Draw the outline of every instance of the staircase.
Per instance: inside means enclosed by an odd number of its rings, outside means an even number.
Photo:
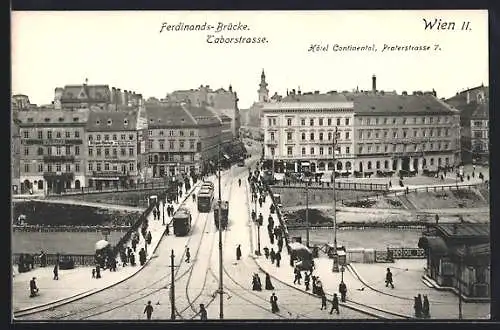
[[[400,200],[405,208],[411,211],[415,211],[418,209],[412,204],[414,203],[410,202],[406,195],[401,195],[399,196],[398,196]]]

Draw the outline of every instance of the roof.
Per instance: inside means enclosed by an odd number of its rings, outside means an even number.
[[[21,126],[26,125],[38,125],[36,124],[47,126],[63,126],[69,123],[75,124],[76,123],[84,124],[87,122],[89,114],[89,109],[80,109],[72,111],[64,110],[42,109],[37,109],[35,110],[30,110],[22,111],[18,112],[18,119]]]
[[[455,253],[459,256],[467,256],[465,255],[473,256],[490,255],[491,253],[491,245],[487,243],[482,243],[484,244],[480,244],[469,246],[466,248],[463,246],[456,248]]]
[[[203,125],[220,124],[220,122],[217,116],[211,111],[205,107],[199,107],[193,106],[189,104],[184,104],[183,107],[196,121],[199,125]]]
[[[182,105],[174,104],[162,105],[150,104],[146,104],[146,115],[148,123],[149,128],[177,127],[194,127],[197,123],[195,119],[185,109]]]
[[[440,255],[445,256],[448,252],[448,248],[445,241],[440,237],[430,236],[424,236],[419,239],[418,246],[420,248],[427,249],[431,250],[434,255]]]
[[[108,85],[89,85],[83,84],[81,85],[67,85],[64,87],[61,99],[62,102],[87,101],[111,101],[111,94],[110,89]]]
[[[432,95],[412,95],[374,94],[352,93],[346,98],[354,102],[354,110],[355,114],[378,114],[382,113],[387,114],[399,114],[403,113],[412,114],[457,114],[458,110],[454,109],[447,104]]]
[[[489,104],[487,103],[483,103],[478,105],[472,114],[471,119],[485,119],[485,120],[489,119]]]
[[[292,94],[288,95],[282,99],[282,102],[335,102],[346,102],[348,101],[345,95],[340,93],[330,93],[322,94],[316,93],[318,94]]]
[[[271,110],[287,110],[310,111],[320,110],[341,109],[353,109],[353,103],[348,101],[342,102],[304,102],[287,102],[265,103],[262,106],[262,111]]]
[[[91,132],[112,131],[132,131],[137,129],[138,110],[130,110],[128,111],[90,111],[88,120],[87,125],[87,131]]]
[[[481,223],[443,223],[436,226],[437,230],[441,232],[446,236],[451,237],[490,237],[490,225]]]

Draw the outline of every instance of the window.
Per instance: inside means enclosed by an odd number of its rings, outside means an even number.
[[[323,133],[319,133],[319,140],[322,141],[323,141],[323,136],[324,134]]]
[[[301,139],[304,141],[306,138],[306,134],[305,133],[301,133]]]
[[[396,124],[396,118],[393,118],[392,123],[395,124]]]
[[[388,122],[387,118],[384,118],[383,123],[386,124],[387,124],[387,120]]]
[[[276,125],[277,121],[276,122],[276,118],[273,118],[273,125]]]
[[[113,141],[116,141],[117,139],[117,135],[115,134],[114,133],[112,137]]]
[[[319,154],[322,155],[324,154],[324,149],[325,148],[321,147],[319,149]]]
[[[271,118],[268,118],[268,125],[269,127],[272,126],[272,122]]]
[[[192,150],[196,149],[195,148],[195,141],[191,140],[189,143],[189,148]]]
[[[402,122],[404,126],[407,122],[407,119],[405,118],[404,117]]]
[[[164,131],[162,130],[160,130],[159,133],[160,136],[164,136]]]
[[[126,135],[125,134],[121,134],[120,136],[120,140],[126,140]]]
[[[101,170],[101,163],[97,163],[97,171],[100,172]]]
[[[80,133],[79,131],[75,131],[74,134],[75,138],[79,138],[80,136],[79,132]]]
[[[371,131],[368,131],[367,134],[367,138],[370,139],[371,137]]]
[[[125,148],[121,148],[120,151],[121,156],[125,156],[126,154],[126,149]]]
[[[358,151],[360,154],[363,153],[363,147],[361,146],[359,146],[359,151]]]
[[[109,163],[105,163],[104,165],[104,169],[105,171],[109,171],[110,167],[109,166],[110,164]]]
[[[134,148],[129,148],[129,156],[134,156]]]
[[[101,135],[99,134],[97,134],[96,139],[98,141],[102,140],[101,139]]]
[[[422,117],[421,122],[423,124],[425,124],[425,117]]]
[[[371,153],[372,147],[370,146],[368,146],[368,153]]]
[[[276,148],[272,147],[270,149],[271,156],[272,154],[274,157],[275,153],[275,149]]]
[[[61,133],[62,132],[58,131],[56,133],[56,138],[61,138]]]
[[[52,131],[47,131],[47,139],[52,139]]]
[[[380,150],[380,146],[378,145],[376,145],[376,152],[378,153]]]
[[[377,116],[375,119],[375,124],[378,125],[379,123],[379,119]]]
[[[315,135],[314,137],[314,133],[310,133],[310,140],[313,141],[314,141]]]
[[[43,148],[42,147],[38,147],[37,151],[37,155],[43,155]]]
[[[165,142],[161,141],[159,143],[159,147],[161,150],[165,150],[164,149],[165,145],[164,147],[164,143]]]
[[[403,130],[403,138],[406,138],[407,136],[407,131],[405,130]]]
[[[301,119],[301,125],[304,126],[306,125],[306,123],[305,119]]]
[[[123,164],[121,166],[121,172],[124,173],[126,172],[126,166],[127,165]]]
[[[88,154],[89,156],[93,156],[93,149],[91,148],[88,149]]]
[[[101,148],[99,147],[97,148],[96,149],[96,154],[97,156],[101,156]]]
[[[434,117],[430,117],[429,120],[430,118],[430,124],[434,123],[433,122]]]
[[[287,126],[292,126],[292,120],[293,119],[289,118],[287,120]]]
[[[62,150],[61,152],[61,146],[57,146],[56,149],[56,155],[59,155],[57,156],[61,155]]]
[[[195,132],[194,131],[190,131],[190,134],[188,134],[192,137],[196,136],[195,135]]]
[[[310,126],[314,126],[314,119],[310,119]]]
[[[47,165],[47,170],[48,172],[52,172],[52,165],[50,164]]]
[[[30,171],[30,164],[26,163],[25,165],[24,163],[24,172],[29,173]]]
[[[331,126],[332,122],[332,119],[330,118],[328,118],[327,122],[328,126]]]
[[[376,161],[376,169],[380,169],[380,161]]]
[[[168,156],[168,161],[174,161],[174,155],[171,153],[169,153]]]
[[[350,147],[348,146],[344,149],[346,150],[346,154],[350,154]]]
[[[174,136],[174,131],[172,130],[169,131],[169,136]]]
[[[153,136],[153,131],[152,130],[148,130],[148,136]]]
[[[332,140],[332,133],[330,132],[328,132],[328,140]]]
[[[179,131],[179,136],[183,137],[184,135],[184,131]]]
[[[288,141],[292,140],[292,133],[291,132],[287,132],[287,139]]]
[[[37,133],[38,135],[38,139],[43,139],[43,132],[42,131],[38,131]]]
[[[70,164],[66,164],[65,168],[66,170],[66,172],[71,172],[71,168]]]
[[[75,155],[80,155],[80,146],[75,146]]]
[[[26,139],[29,138],[29,131],[24,131],[23,133],[23,137]]]
[[[323,118],[319,118],[319,126],[323,126]]]
[[[359,139],[362,139],[363,137],[363,131],[360,130],[359,133]]]
[[[69,131],[65,131],[65,138],[70,138],[71,136],[71,132]]]
[[[48,146],[50,147],[47,147],[47,155],[52,155],[52,147]]]
[[[104,136],[104,140],[107,141],[109,141],[109,134],[105,134]]]
[[[38,164],[38,172],[43,172],[43,164]]]
[[[288,156],[292,156],[293,154],[293,148],[291,147],[287,147],[287,154]]]
[[[328,155],[332,155],[333,149],[332,147],[328,147]]]
[[[61,164],[56,164],[56,170],[57,172],[61,172]]]
[[[304,155],[306,155],[306,149],[304,148],[301,149],[301,154]]]
[[[134,163],[130,163],[129,166],[129,171],[134,171]]]
[[[184,148],[184,141],[182,140],[180,141],[179,142],[179,146],[181,149]]]
[[[67,155],[71,155],[71,146],[66,146],[65,149],[65,154]]]
[[[314,147],[311,147],[310,150],[310,154],[313,155],[314,155]]]
[[[170,149],[174,149],[174,141],[169,141],[169,147]]]
[[[270,140],[273,141],[275,140],[275,137],[274,132],[271,132],[270,135]]]
[[[413,130],[413,137],[417,137],[417,132],[418,134],[417,130]]]
[[[132,140],[130,141],[134,140],[134,135],[132,134],[129,135],[129,140]]]
[[[93,171],[93,163],[88,163],[88,171]]]
[[[24,155],[29,155],[29,147],[25,147],[24,150]]]
[[[113,156],[117,156],[117,148],[113,148],[112,151]]]
[[[336,123],[337,121],[337,126],[340,126],[341,124],[340,125],[341,119],[339,118],[337,118]]]
[[[394,131],[393,134],[393,138],[397,138],[397,131]]]
[[[109,152],[110,154],[109,149],[110,148],[104,148],[104,152],[105,156],[109,156]]]
[[[379,136],[379,132],[377,131],[375,131],[375,138],[377,138],[378,140]]]

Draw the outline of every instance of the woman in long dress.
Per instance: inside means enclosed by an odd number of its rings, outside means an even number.
[[[266,274],[265,285],[265,289],[268,290],[274,290],[274,286],[272,285],[270,276],[267,272]]]

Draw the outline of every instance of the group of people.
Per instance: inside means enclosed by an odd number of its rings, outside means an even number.
[[[418,318],[430,318],[430,306],[429,301],[427,295],[423,295],[423,299],[420,293],[414,298],[414,302],[415,316]]]
[[[256,273],[254,273],[252,277],[252,290],[255,291],[262,291],[262,286],[260,276]],[[268,273],[265,273],[265,290],[274,290],[274,286],[272,284],[270,276]]]

